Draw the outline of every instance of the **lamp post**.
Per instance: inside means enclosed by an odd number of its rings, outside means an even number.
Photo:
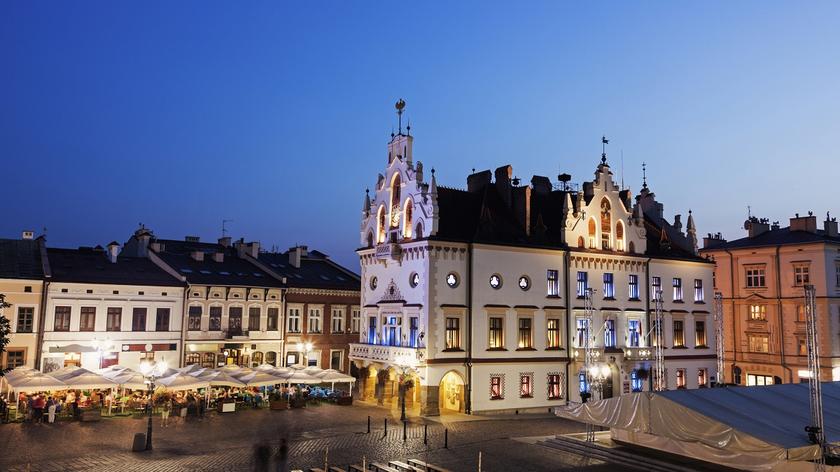
[[[313,344],[310,342],[297,342],[297,348],[298,352],[302,352],[304,356],[304,366],[308,368],[308,358],[309,354],[313,349]]]
[[[402,377],[406,375],[409,371],[413,371],[417,365],[416,357],[408,354],[397,355],[395,359],[395,365],[400,369],[400,377],[398,378],[399,388],[399,397],[401,412],[400,420],[404,422],[406,421],[405,403],[405,398],[407,386],[403,381]]]
[[[145,379],[145,381],[148,386],[148,399],[147,404],[148,416],[148,420],[146,441],[145,450],[152,450],[153,406],[152,402],[155,386],[155,382],[167,369],[166,361],[156,362],[143,361],[140,365],[140,370]]]

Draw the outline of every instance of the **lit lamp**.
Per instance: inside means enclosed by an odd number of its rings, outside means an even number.
[[[111,351],[113,347],[113,343],[109,340],[105,339],[107,340],[102,341],[98,340],[94,340],[93,344],[98,354],[99,360],[99,369],[102,369],[103,353]]]
[[[304,355],[304,366],[308,367],[308,357],[309,353],[313,351],[313,344],[310,342],[297,342],[297,348],[298,352],[302,352]]]
[[[152,399],[155,387],[155,382],[167,369],[167,365],[166,361],[156,362],[143,361],[140,365],[140,373],[144,376],[148,389],[148,400],[147,404],[148,416],[148,423],[145,450],[152,450],[152,418],[153,412],[152,403]]]
[[[405,404],[405,400],[406,390],[412,387],[410,380],[403,378],[409,373],[407,372],[416,370],[418,363],[416,356],[408,354],[401,354],[396,356],[395,361],[395,365],[400,369],[400,377],[398,378],[399,388],[399,396],[401,411],[401,421],[406,421]]]
[[[604,364],[590,366],[589,375],[593,382],[592,388],[600,392],[601,392],[601,399],[603,399],[603,385],[605,381],[611,374],[611,370],[608,364]]]

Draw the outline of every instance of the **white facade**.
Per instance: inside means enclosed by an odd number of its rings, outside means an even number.
[[[42,352],[41,369],[47,372],[69,365],[76,365],[93,371],[105,365],[118,364],[137,370],[142,359],[152,358],[156,361],[166,361],[170,367],[181,367],[181,331],[184,307],[184,288],[176,286],[156,286],[53,282],[48,284]],[[65,320],[65,313],[69,313],[69,325]],[[94,323],[88,325],[92,313]],[[147,352],[147,345],[151,345],[151,351]],[[145,321],[141,323],[141,316],[145,316]],[[162,319],[168,315],[168,322]]]
[[[604,157],[593,181],[584,183],[582,192],[565,191],[552,194],[563,199],[550,223],[530,213],[539,211],[537,192],[553,193],[535,178],[530,186],[518,186],[509,166],[496,170],[496,183],[491,185],[489,171],[470,175],[467,192],[437,188],[433,172],[431,182],[423,181],[422,165],[412,161],[412,137],[398,134],[389,142],[388,164],[372,195],[366,195],[360,227],[363,322],[359,343],[351,346],[351,358],[360,367],[368,367],[370,379],[363,394],[383,402],[402,371],[413,372],[416,387],[409,395],[424,415],[436,415],[444,409],[471,413],[540,409],[580,399],[578,376],[583,367],[582,346],[578,346],[578,319],[586,316],[583,297],[578,297],[578,273],[584,273],[592,295],[592,325],[588,333],[599,364],[607,366],[611,373],[600,386],[605,397],[636,389],[649,390],[652,360],[650,325],[654,303],[649,300],[652,276],[663,280],[664,300],[665,365],[669,388],[708,386],[714,375],[714,329],[710,313],[713,265],[697,258],[690,247],[694,237],[693,219],[689,217],[687,234],[682,233],[678,216],[673,226],[661,219],[661,207],[646,186],[633,205],[629,191],[617,187]],[[504,219],[485,207],[496,204],[524,226],[522,243],[495,242],[483,236],[452,237],[452,219],[444,223],[441,215],[463,210],[438,205],[451,205],[458,194],[468,203],[480,197],[485,185],[501,196],[495,201],[483,197],[478,229],[468,228],[467,235],[482,231],[481,224],[495,224]],[[539,244],[535,233],[560,228],[563,243]],[[649,248],[649,227],[661,236],[659,252]],[[682,280],[683,300],[672,299],[672,280]],[[695,321],[704,321],[704,343],[696,346]],[[699,280],[698,300],[694,299],[695,280]],[[682,253],[670,248],[682,245]],[[466,214],[462,224],[471,225]]]

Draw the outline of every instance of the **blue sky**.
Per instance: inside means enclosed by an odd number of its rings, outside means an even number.
[[[837,138],[840,134],[840,2],[398,2],[45,2],[9,1],[0,3],[0,158],[2,165],[0,237],[18,237],[21,229],[47,227],[51,246],[93,245],[125,240],[141,221],[163,237],[201,236],[205,240],[218,238],[225,218],[232,235],[284,248],[305,242],[355,269],[360,212],[366,186],[371,188],[387,160],[386,143],[396,120],[392,103],[403,96],[415,138],[415,158],[436,169],[441,184],[463,188],[469,170],[511,164],[520,178],[569,172],[575,181],[591,178],[600,153],[600,135],[610,137],[610,163],[618,177],[624,152],[624,181],[637,193],[643,161],[648,163],[648,180],[669,216],[693,210],[700,230],[740,238],[748,204],[756,215],[784,222],[794,213],[840,211],[836,187],[840,166]]]

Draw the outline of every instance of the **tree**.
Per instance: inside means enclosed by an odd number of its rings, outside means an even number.
[[[0,292],[0,358],[2,358],[2,354],[6,351],[6,346],[10,343],[11,327],[10,320],[2,314],[2,310],[5,308],[11,307],[11,305],[5,301],[5,295]],[[0,371],[0,378],[11,369],[3,368]]]

